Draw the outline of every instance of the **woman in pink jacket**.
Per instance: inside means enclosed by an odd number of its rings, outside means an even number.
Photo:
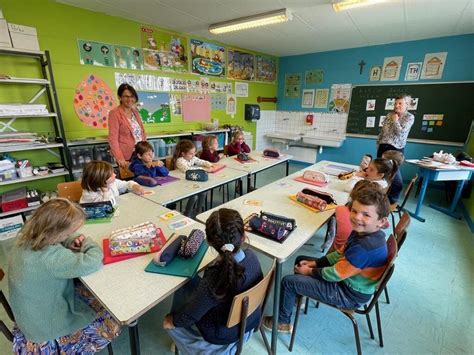
[[[109,112],[108,120],[109,130],[108,139],[112,154],[115,158],[119,166],[123,168],[127,168],[137,142],[146,141],[146,134],[138,111],[135,106],[138,100],[138,95],[134,88],[128,84],[123,83],[119,87],[117,93],[120,101],[120,105]]]

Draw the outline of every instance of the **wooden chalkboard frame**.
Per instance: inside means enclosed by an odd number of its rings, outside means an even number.
[[[461,81],[455,82],[415,83],[360,85],[353,85],[352,94],[347,126],[347,134],[354,134],[360,136],[378,136],[380,130],[379,123],[380,116],[387,114],[391,110],[385,110],[385,102],[387,98],[393,98],[400,94],[407,94],[419,99],[417,110],[409,111],[415,115],[415,122],[409,134],[409,139],[418,141],[452,143],[456,143],[456,145],[465,144],[469,136],[474,115],[474,81]],[[424,114],[444,114],[442,126],[429,126],[430,122],[427,123],[428,127],[432,127],[433,131],[422,130]],[[375,111],[366,111],[366,104],[368,99],[376,99]],[[375,127],[366,127],[366,119],[371,116],[376,116]]]

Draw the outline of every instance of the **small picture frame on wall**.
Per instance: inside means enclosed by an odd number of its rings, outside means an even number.
[[[382,68],[381,66],[372,66],[370,72],[369,77],[369,81],[380,81],[381,76]]]
[[[314,100],[315,90],[313,89],[304,89],[302,95],[302,108],[312,108],[314,104]]]

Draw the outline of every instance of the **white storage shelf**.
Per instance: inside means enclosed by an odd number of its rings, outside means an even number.
[[[24,178],[14,179],[10,180],[0,181],[0,186],[11,185],[9,184],[14,184],[31,181],[44,179],[61,176],[67,175],[69,174],[68,170],[63,172],[55,173],[51,173],[43,176],[41,175],[28,177]]]
[[[25,208],[12,211],[6,212],[0,212],[0,218],[2,218],[17,214],[21,214],[22,213],[31,211],[41,206],[39,205],[35,205],[37,206],[33,206]]]
[[[58,143],[54,143],[56,144],[41,144],[29,146],[23,146],[25,147],[20,146],[5,148],[1,148],[1,153],[8,152],[24,151],[35,150],[43,149],[62,148],[64,144]]]
[[[0,78],[0,83],[10,84],[32,84],[45,85],[50,84],[50,81],[45,79],[35,78],[15,78],[13,77],[8,79],[4,79]]]

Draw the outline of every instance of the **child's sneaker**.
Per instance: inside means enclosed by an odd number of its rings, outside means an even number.
[[[288,334],[292,333],[293,327],[291,324],[287,324],[279,323],[278,326],[278,332],[282,333],[286,333]],[[273,317],[266,316],[268,317],[264,317],[263,320],[262,324],[266,329],[271,331],[273,326]]]

